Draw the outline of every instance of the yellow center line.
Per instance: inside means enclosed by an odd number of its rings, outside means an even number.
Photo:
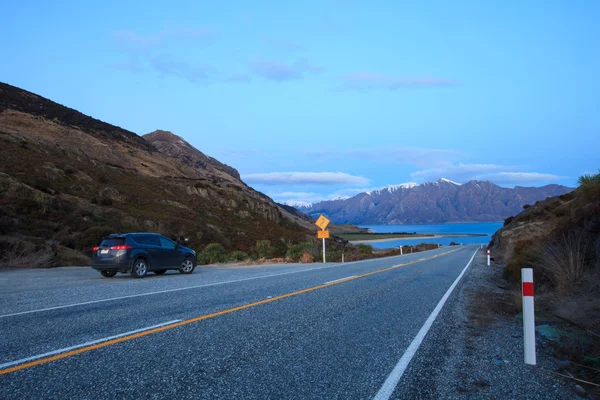
[[[178,322],[110,340],[59,354],[43,358],[0,370],[0,375],[7,374],[39,365],[62,359],[86,352],[142,337],[208,319],[242,310],[295,296],[328,287],[392,270],[402,267],[433,259],[460,250],[456,249],[421,260],[417,260],[370,272],[339,281],[324,284],[266,299],[240,306],[196,317]]]

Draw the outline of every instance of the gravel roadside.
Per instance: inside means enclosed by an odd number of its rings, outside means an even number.
[[[502,277],[502,269],[497,266],[487,267],[485,255],[480,251],[475,257],[471,266],[443,309],[405,375],[396,389],[393,398],[402,399],[577,399],[586,398],[577,394],[576,383],[555,374],[559,369],[558,360],[554,359],[551,348],[545,344],[543,338],[537,337],[537,366],[524,365],[522,320],[516,317],[513,302],[514,292],[510,291]]]

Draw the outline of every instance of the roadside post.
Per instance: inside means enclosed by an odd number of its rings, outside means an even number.
[[[532,365],[536,365],[535,325],[534,308],[534,294],[533,273],[533,269],[529,268],[521,268],[522,278],[522,293],[523,315],[524,350],[524,363]]]
[[[318,238],[322,239],[323,241],[323,263],[327,262],[326,261],[326,252],[325,239],[327,239],[330,237],[329,232],[330,231],[326,230],[326,229],[330,222],[327,218],[322,215],[320,215],[320,216],[315,223],[321,229],[318,233]]]
[[[490,250],[487,250],[487,266],[488,266],[492,265],[490,263],[491,256],[490,258]]]
[[[403,254],[402,246],[399,246],[400,250],[400,255],[404,255]]]

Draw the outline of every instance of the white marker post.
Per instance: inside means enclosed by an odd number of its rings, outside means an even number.
[[[325,246],[325,238],[321,239],[323,240],[323,263],[326,263],[326,259]]]
[[[344,263],[344,253],[342,253],[342,263]]]
[[[533,271],[531,268],[521,268],[522,278],[522,288],[523,320],[524,344],[524,360],[526,364],[536,365],[535,332],[534,303],[534,294]]]
[[[411,255],[413,253],[413,249],[411,245],[410,250],[411,248]]]
[[[490,250],[487,250],[487,264],[488,266],[492,265],[490,263],[491,258],[490,254]]]
[[[400,255],[403,255],[403,251],[402,246],[398,246],[400,247]]]

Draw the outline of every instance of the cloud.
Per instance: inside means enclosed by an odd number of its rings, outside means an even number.
[[[292,64],[287,64],[283,62],[275,60],[260,59],[250,63],[250,67],[254,73],[268,80],[272,80],[280,82],[285,81],[301,79],[308,73],[316,73],[321,72],[324,68],[312,65],[305,60],[299,60]]]
[[[214,32],[206,28],[197,28],[193,29],[183,28],[164,29],[154,34],[144,35],[139,35],[130,30],[121,30],[113,33],[113,39],[129,60],[110,64],[114,68],[135,73],[150,69],[164,76],[172,76],[185,79],[191,82],[205,81],[214,76],[216,68],[204,63],[194,63],[183,61],[173,54],[171,49],[179,47],[182,42],[190,42],[195,45],[205,42],[215,36]]]
[[[525,172],[519,171],[522,167],[514,166],[508,166],[492,164],[457,164],[443,167],[433,168],[417,171],[411,174],[412,178],[424,181],[432,181],[444,177],[459,182],[466,182],[472,180],[488,180],[498,184],[530,184],[554,181],[565,178],[554,174],[531,172]]]
[[[162,57],[150,57],[148,61],[151,66],[157,71],[165,75],[179,77],[187,80],[193,83],[200,81],[204,81],[212,77],[215,70],[212,66],[206,64],[198,65],[189,64],[182,61],[177,61],[164,56]]]
[[[354,158],[352,159],[368,160],[376,162],[389,162],[401,164],[413,164],[420,168],[443,166],[448,165],[457,160],[461,154],[457,151],[449,149],[434,149],[411,147],[399,147],[395,148],[380,148],[362,149],[340,150],[315,151],[305,153],[307,156],[325,160]]]
[[[295,185],[302,184],[325,185],[368,185],[369,179],[362,177],[339,172],[273,172],[271,173],[255,174],[243,175],[242,179],[248,183],[272,185]]]
[[[237,74],[233,74],[226,78],[224,81],[228,83],[247,83],[251,82],[252,79],[250,75],[244,73],[241,73]]]
[[[438,78],[430,76],[397,76],[389,75],[373,72],[358,72],[345,75],[342,78],[342,84],[336,89],[343,90],[357,90],[361,91],[366,90],[382,89],[395,90],[406,88],[413,88],[434,87],[456,85],[455,81],[443,78]]]

